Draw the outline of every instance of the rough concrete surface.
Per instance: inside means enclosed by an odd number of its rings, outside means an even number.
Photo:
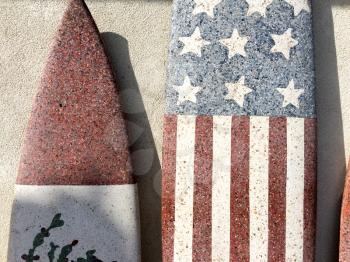
[[[162,137],[162,122],[165,105],[164,97],[170,29],[171,0],[87,0],[87,4],[102,34],[108,53],[117,72],[122,92],[122,100],[129,130],[129,136],[135,172],[139,179],[139,193],[141,209],[143,261],[157,262],[161,260],[160,237],[160,164]],[[350,152],[350,134],[344,131],[350,128],[350,92],[347,85],[350,81],[350,50],[348,46],[350,31],[350,0],[313,0],[314,24],[318,124],[318,209],[316,262],[333,262],[337,260],[339,232],[339,213],[345,173],[345,164]],[[33,101],[51,41],[66,6],[66,0],[0,0],[0,155],[0,261],[7,261],[7,248],[13,192],[24,134]]]

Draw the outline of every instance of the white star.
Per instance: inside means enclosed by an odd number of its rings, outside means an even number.
[[[277,91],[281,94],[282,94],[284,98],[283,103],[283,107],[285,107],[290,104],[294,105],[297,108],[299,108],[299,97],[304,93],[304,89],[296,89],[294,84],[294,80],[291,80],[286,88],[277,88]]]
[[[219,4],[222,0],[194,0],[196,5],[193,11],[193,15],[196,15],[200,13],[207,13],[208,16],[213,17],[214,17],[214,7]]]
[[[248,41],[248,37],[241,37],[239,34],[237,29],[234,29],[234,30],[230,38],[220,40],[220,43],[224,45],[228,48],[229,52],[229,58],[233,57],[236,54],[241,54],[242,56],[246,56],[246,53],[244,48]]]
[[[294,16],[295,16],[299,15],[302,10],[304,10],[308,12],[311,12],[311,9],[309,4],[309,0],[284,0],[292,6],[294,7]]]
[[[179,37],[179,39],[184,45],[184,46],[180,54],[180,55],[191,52],[198,55],[199,56],[201,56],[201,48],[206,45],[210,44],[211,43],[202,39],[199,27],[198,26],[190,37]]]
[[[274,1],[272,0],[246,0],[249,6],[248,13],[247,11],[247,16],[249,16],[256,12],[260,13],[263,16],[267,15],[266,14],[266,10],[267,6],[268,6]]]
[[[241,107],[243,107],[245,96],[246,95],[252,92],[252,89],[248,88],[244,83],[245,83],[245,77],[243,76],[241,76],[237,83],[228,83],[224,85],[228,88],[228,93],[225,97],[226,100],[233,100]]]
[[[202,88],[193,86],[192,85],[188,76],[186,76],[184,82],[182,86],[173,86],[174,90],[178,93],[178,98],[177,105],[179,105],[184,102],[186,101],[190,101],[194,103],[198,103],[197,102],[196,94],[202,90]]]
[[[292,30],[290,27],[285,33],[281,35],[277,35],[273,34],[271,35],[275,43],[271,50],[273,53],[280,52],[288,59],[290,58],[290,49],[298,45],[298,41],[293,38],[292,35]]]

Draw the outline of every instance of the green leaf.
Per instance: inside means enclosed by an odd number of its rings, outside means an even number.
[[[61,214],[59,213],[57,214],[56,214],[52,220],[51,224],[49,228],[51,229],[53,228],[62,227],[64,225],[64,221],[59,218],[61,218]]]
[[[43,244],[44,242],[44,236],[45,238],[44,234],[40,233],[38,233],[35,237],[33,241],[33,245],[34,249],[39,246]]]
[[[54,244],[53,242],[50,242],[50,247],[51,247],[49,252],[48,253],[49,261],[52,262],[53,262],[55,257],[55,253],[56,249],[60,246]]]
[[[68,244],[68,245],[63,246],[59,255],[57,262],[65,262],[65,260],[70,253],[71,253],[73,249],[73,245],[72,244]]]
[[[88,257],[94,255],[96,252],[96,250],[90,250],[86,252],[86,254]]]

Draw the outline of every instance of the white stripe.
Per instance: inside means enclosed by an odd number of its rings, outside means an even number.
[[[213,181],[212,190],[212,262],[230,262],[230,195],[231,173],[231,128],[232,116],[213,116],[213,166],[212,177]]]
[[[269,159],[268,156],[269,134],[269,117],[250,117],[250,163],[249,190],[250,212],[250,262],[264,262],[268,260],[268,163]]]
[[[174,261],[179,262],[183,262],[192,261],[192,247],[193,225],[193,199],[194,177],[194,162],[195,130],[196,116],[180,116],[179,114],[177,122],[177,134],[176,157],[175,202],[175,218],[174,241]]]
[[[286,193],[286,261],[294,261],[299,262],[303,261],[303,239],[304,215],[303,211],[304,207],[304,119],[300,118],[287,118],[287,170]]]
[[[85,255],[88,250],[95,249],[97,257],[103,261],[119,261],[132,262],[141,261],[140,252],[140,236],[137,187],[135,184],[92,186],[74,185],[15,185],[15,200],[13,206],[11,233],[11,237],[9,245],[9,261],[21,261],[22,254],[27,254],[32,245],[34,237],[39,233],[41,227],[48,227],[56,214],[61,213],[61,218],[64,222],[64,226],[53,228],[50,232],[50,237],[45,239],[44,243],[36,249],[35,255],[39,255],[42,261],[47,261],[47,254],[50,249],[50,242],[63,246],[70,243],[75,239],[80,242],[73,249],[69,257],[74,260]],[[56,250],[56,260],[58,255]]]

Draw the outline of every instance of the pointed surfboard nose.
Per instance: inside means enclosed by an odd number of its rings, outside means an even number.
[[[88,185],[101,184],[121,184],[132,183],[131,169],[127,138],[116,85],[111,67],[105,54],[98,30],[92,17],[84,2],[80,0],[73,0],[65,13],[57,34],[41,81],[39,90],[29,122],[19,169],[18,184],[83,184]]]
[[[12,214],[11,237],[9,245],[9,261],[30,261],[50,259],[73,260],[80,258],[101,261],[140,261],[140,242],[137,188],[132,175],[126,130],[119,101],[118,89],[96,25],[84,1],[80,0],[71,0],[69,4],[58,30],[41,80],[27,129],[20,162]]]

